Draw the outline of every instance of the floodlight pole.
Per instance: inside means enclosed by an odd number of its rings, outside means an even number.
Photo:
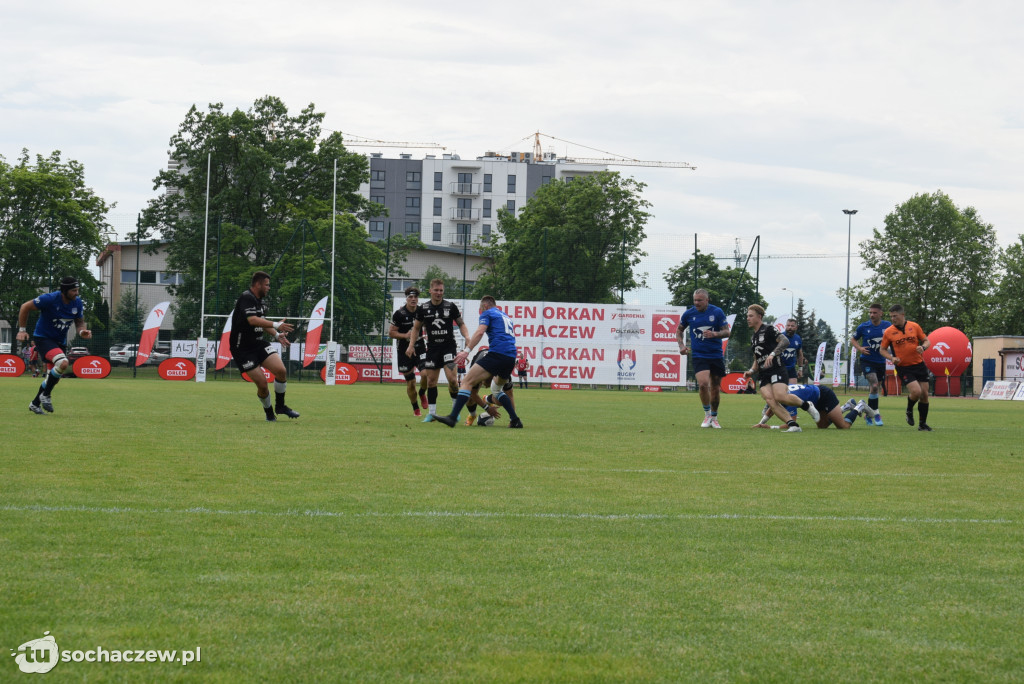
[[[330,319],[331,322],[329,339],[332,343],[335,339],[334,334],[334,307],[335,267],[336,257],[335,253],[336,247],[336,214],[337,182],[337,159],[334,160],[333,183],[332,208],[332,245],[331,274]]]
[[[844,209],[843,211],[848,217],[848,242],[847,265],[845,300],[845,321],[843,345],[849,345],[850,334],[849,331],[849,311],[850,289],[850,274],[851,252],[852,220],[852,216],[859,212],[855,209]],[[852,374],[852,368],[848,368],[848,372],[847,385],[849,385],[849,375]],[[852,360],[852,353],[850,357]]]

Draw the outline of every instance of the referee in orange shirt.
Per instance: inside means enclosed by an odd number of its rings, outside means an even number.
[[[880,345],[880,352],[882,356],[893,361],[898,375],[909,396],[906,414],[907,423],[913,427],[915,423],[913,412],[914,405],[918,403],[919,422],[918,431],[933,431],[927,422],[929,408],[928,381],[928,370],[923,360],[922,353],[931,345],[920,325],[915,322],[906,320],[904,306],[897,304],[890,307],[890,318],[892,325],[885,330]]]

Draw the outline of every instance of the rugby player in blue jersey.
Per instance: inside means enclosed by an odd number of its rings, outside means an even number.
[[[789,339],[789,344],[782,354],[783,362],[787,369],[790,384],[797,384],[799,380],[797,373],[797,369],[803,367],[804,363],[803,345],[801,336],[797,332],[797,321],[791,318],[787,320],[785,328],[785,336]]]
[[[41,311],[33,333],[39,357],[46,361],[48,372],[29,408],[32,412],[41,415],[45,412],[54,412],[51,395],[52,391],[63,375],[71,373],[71,364],[68,358],[66,345],[70,328],[74,324],[77,334],[84,339],[90,339],[92,335],[84,320],[84,304],[79,296],[80,284],[76,277],[68,276],[61,279],[59,291],[42,294],[20,306],[18,321],[19,328],[16,339],[20,341],[28,341],[27,322],[30,311],[35,310]]]
[[[789,393],[796,396],[803,401],[807,401],[816,408],[820,416],[816,422],[818,429],[824,429],[833,424],[840,429],[849,429],[859,415],[866,415],[865,421],[870,424],[874,411],[862,400],[855,405],[852,400],[840,408],[839,401],[834,392],[830,387],[819,385],[790,384],[788,388]],[[773,413],[764,411],[760,422],[752,427],[779,429],[780,426],[771,426],[767,425]],[[796,407],[785,406],[791,416],[794,420],[796,416]]]
[[[710,305],[708,292],[704,289],[697,289],[693,295],[694,307],[688,309],[681,317],[676,333],[679,350],[682,355],[691,354],[692,362],[700,397],[705,414],[701,428],[719,428],[718,411],[720,400],[720,381],[726,375],[722,340],[728,339],[730,329],[723,311],[716,306]],[[687,344],[684,330],[689,329],[690,345]]]
[[[880,380],[884,383],[886,371],[886,359],[881,355],[880,346],[885,330],[893,324],[889,321],[882,320],[882,306],[878,303],[872,303],[869,308],[869,320],[858,325],[850,341],[851,346],[861,354],[860,358],[863,376],[868,383],[868,406],[875,411],[874,425],[883,426],[881,415],[878,413]],[[872,424],[872,420],[868,419],[868,424]]]
[[[489,352],[477,360],[468,371],[463,379],[450,414],[446,416],[436,416],[435,420],[453,428],[457,422],[459,414],[470,398],[474,386],[490,377],[492,381],[492,390],[498,402],[508,413],[510,419],[509,428],[522,428],[523,424],[516,412],[512,400],[502,389],[512,377],[517,355],[513,321],[497,307],[493,296],[484,296],[480,302],[479,326],[469,339],[465,348],[458,353],[457,357],[467,358],[474,347],[481,341],[484,334],[488,336]]]

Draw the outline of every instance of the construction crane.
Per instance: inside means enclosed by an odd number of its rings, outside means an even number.
[[[437,149],[444,150],[448,148],[437,143],[429,142],[416,142],[390,141],[370,138],[353,134],[345,134],[338,131],[343,137],[343,142],[346,147],[386,147],[416,149]]]
[[[565,155],[564,160],[571,163],[650,167],[673,168],[684,168],[695,170],[695,166],[685,162],[644,161],[632,158],[565,140],[538,131],[518,142],[526,141],[532,136],[534,140],[534,161],[540,161],[545,159],[541,144],[541,136],[557,141],[591,150],[603,154],[613,156],[604,158],[588,158]],[[554,159],[554,154],[549,156]]]

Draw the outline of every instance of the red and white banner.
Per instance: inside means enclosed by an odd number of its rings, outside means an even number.
[[[148,314],[140,341],[135,363],[136,366],[142,366],[149,358],[151,352],[156,341],[161,323],[169,307],[170,301],[158,303]]]
[[[0,378],[7,377],[11,378],[20,376],[25,371],[26,367],[24,360],[20,356],[12,354],[0,354]]]
[[[215,370],[220,370],[227,366],[232,359],[230,349],[230,337],[232,325],[232,317],[228,316],[219,343],[217,346],[217,352]]]
[[[723,377],[720,381],[720,390],[725,393],[736,394],[745,392],[747,388],[747,383],[746,379],[742,373],[732,372]]]
[[[356,367],[346,363],[337,363],[335,367],[335,385],[350,385],[361,379],[359,370]],[[326,382],[326,364],[321,370],[321,379]]]
[[[686,381],[687,357],[679,355],[675,334],[685,307],[527,302],[498,302],[498,306],[512,319],[518,347],[531,365],[531,381],[565,384],[654,385],[679,385]],[[456,301],[470,335],[478,328],[478,300]],[[394,303],[396,308],[405,302],[396,298]],[[397,368],[393,366],[393,374],[397,376]]]
[[[1019,383],[1015,381],[990,381],[985,383],[979,398],[987,400],[1010,400],[1014,398]]]
[[[302,367],[307,367],[313,362],[317,355],[320,345],[320,338],[326,310],[327,301],[328,297],[324,296],[312,309],[305,339],[305,351],[302,362]]]
[[[842,357],[841,359],[843,344],[841,343],[837,343],[834,353],[833,364],[833,369],[832,386],[837,388],[840,384],[840,379],[842,367]]]
[[[79,378],[96,379],[101,379],[107,377],[112,369],[109,360],[102,357],[90,355],[76,359],[72,367],[75,376]]]
[[[820,385],[821,376],[824,363],[824,359],[826,348],[826,343],[822,342],[819,346],[816,355],[814,378],[813,382],[816,385]]]
[[[185,381],[190,380],[196,375],[196,366],[191,360],[180,358],[169,358],[162,361],[158,368],[158,374],[162,379],[176,381]]]

